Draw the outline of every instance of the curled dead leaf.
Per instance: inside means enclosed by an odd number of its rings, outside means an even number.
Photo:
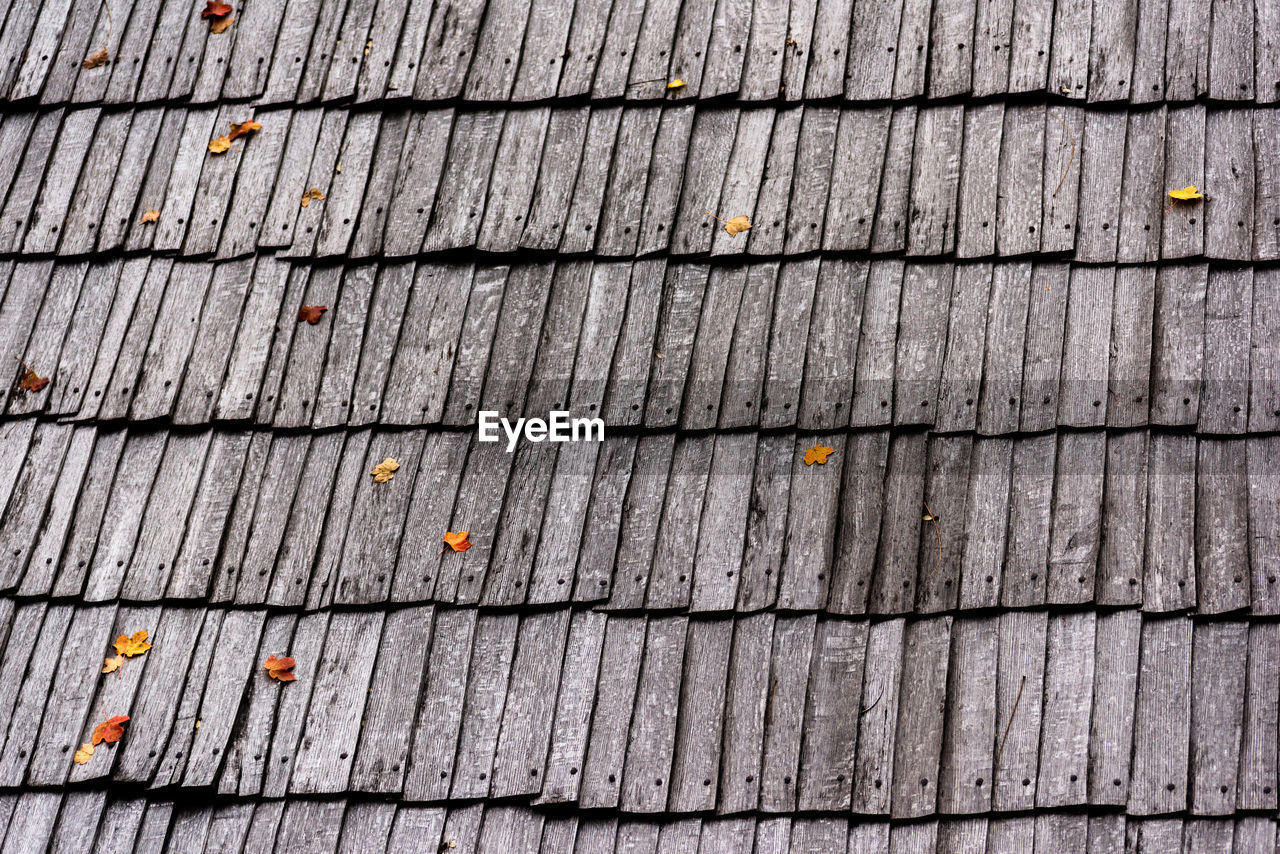
[[[91,69],[99,67],[109,62],[109,54],[107,49],[103,48],[97,52],[85,58],[82,62],[82,67],[86,69]]]
[[[211,33],[216,34],[222,34],[237,20],[231,16],[217,19],[211,22],[210,29]]]
[[[816,463],[825,465],[830,454],[834,453],[834,448],[829,446],[817,445],[805,451],[804,461],[807,467]]]
[[[271,654],[263,664],[268,673],[269,677],[284,682],[296,681],[296,675],[291,672],[295,665],[295,660],[291,657],[284,657],[278,658]]]
[[[151,648],[151,644],[147,642],[148,638],[148,631],[144,629],[136,632],[131,636],[124,634],[120,635],[113,644],[119,656],[132,657],[144,653]]]
[[[112,743],[118,742],[124,734],[123,724],[131,719],[126,715],[118,715],[98,724],[95,728],[92,735],[92,745],[95,746],[101,742]]]
[[[101,671],[103,674],[114,672],[120,668],[124,662],[124,656],[117,655],[112,657],[104,659],[104,665]]]
[[[298,315],[299,321],[304,321],[311,325],[315,325],[320,321],[322,314],[328,310],[327,306],[314,305],[312,306],[302,306]]]
[[[44,389],[50,381],[48,377],[41,377],[32,369],[26,368],[22,376],[18,386],[19,390],[23,392],[38,392]]]
[[[461,531],[457,532],[446,532],[443,539],[446,544],[456,552],[463,552],[470,548],[472,544],[468,540],[469,531]]]
[[[230,14],[233,10],[233,6],[220,0],[207,0],[205,9],[201,13],[201,18],[218,17],[223,17]]]
[[[737,216],[727,220],[722,219],[709,211],[704,212],[722,223],[725,231],[732,237],[742,232],[752,228],[752,224],[747,216]]]
[[[160,213],[158,210],[149,210],[144,213],[139,222],[143,224],[149,223],[153,223],[157,221]]]
[[[231,125],[231,130],[228,136],[229,140],[234,140],[238,137],[247,135],[262,128],[261,124],[253,120],[247,120],[247,121]]]
[[[680,89],[686,86],[686,82],[679,78],[674,78],[665,85],[668,90]]]
[[[325,199],[325,195],[317,188],[311,188],[302,194],[301,205],[304,208],[308,207],[311,201],[321,201]]]
[[[392,458],[387,457],[373,468],[370,473],[373,477],[375,482],[383,483],[392,480],[395,472],[400,467],[398,462]]]
[[[75,763],[81,765],[85,764],[90,760],[94,753],[95,747],[91,744],[86,742],[82,744],[73,757]]]

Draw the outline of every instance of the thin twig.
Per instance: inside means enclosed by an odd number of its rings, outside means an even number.
[[[706,215],[710,216],[723,224],[728,225],[727,221],[721,218],[709,211],[705,211]]]
[[[925,577],[924,582],[927,583],[933,575],[937,572],[941,565],[942,559],[942,544],[940,530],[935,516],[925,501],[924,503],[929,521],[933,522],[938,541],[938,558],[935,567]]]
[[[870,706],[859,710],[859,717],[863,716],[868,713],[879,703],[883,696],[884,692],[884,686],[881,684],[881,690],[877,697]]]
[[[1059,180],[1052,195],[1056,197],[1057,193],[1061,187],[1072,165],[1076,148],[1076,143],[1074,135],[1067,123],[1059,116],[1048,111],[1048,109],[1042,108],[1045,113],[1056,120],[1067,133],[1071,141],[1071,145],[1069,157],[1066,167]]]
[[[999,746],[995,758],[993,770],[993,782],[1000,769],[1000,759],[1011,728],[1012,723],[1025,687],[1026,677],[1023,674],[1019,689]]]

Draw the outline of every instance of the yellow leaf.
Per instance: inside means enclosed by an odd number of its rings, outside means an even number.
[[[683,88],[687,85],[686,82],[679,78],[675,78],[666,84],[666,88],[670,90]]]
[[[93,755],[95,749],[93,745],[89,743],[83,743],[75,753],[73,758],[76,764],[82,765],[88,762]]]
[[[230,27],[235,20],[234,16],[228,16],[223,18],[213,20],[210,25],[210,31],[214,34],[222,34]]]
[[[110,673],[119,669],[126,659],[121,655],[116,655],[116,656],[104,659],[104,665],[101,671],[103,673]]]
[[[140,220],[140,223],[153,223],[157,221],[160,213],[158,210],[149,210],[143,214]]]
[[[828,455],[834,453],[834,448],[827,446],[818,445],[809,449],[805,452],[804,461],[807,466],[811,466],[815,463],[820,464],[826,464]]]
[[[380,483],[390,481],[394,476],[394,472],[400,467],[397,461],[392,458],[388,457],[375,466],[370,472],[373,476],[375,481]]]
[[[148,633],[144,628],[130,636],[123,634],[117,638],[114,645],[117,652],[120,656],[130,657],[144,653],[152,647],[147,641]]]
[[[716,219],[722,223],[725,231],[732,237],[736,236],[737,234],[752,228],[752,224],[747,216],[737,216],[727,220],[722,219],[716,216],[709,211],[705,211],[706,214]]]
[[[321,201],[325,199],[325,195],[317,188],[312,188],[303,193],[300,205],[304,208],[308,207],[312,200]]]
[[[231,142],[230,137],[225,135],[209,141],[208,149],[211,153],[220,154],[228,150],[231,146]]]
[[[1189,185],[1182,189],[1169,191],[1168,195],[1176,200],[1187,201],[1203,198],[1203,194],[1199,192],[1196,185]]]
[[[103,48],[97,52],[85,58],[82,62],[82,67],[86,69],[92,69],[109,63],[109,55],[107,49]]]

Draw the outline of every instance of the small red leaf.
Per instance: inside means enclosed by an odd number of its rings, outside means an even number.
[[[298,319],[304,321],[312,325],[316,324],[320,321],[322,314],[328,310],[327,306],[320,306],[304,306],[299,310]]]

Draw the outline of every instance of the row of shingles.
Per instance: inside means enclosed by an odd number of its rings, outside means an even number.
[[[185,599],[314,608],[336,604],[435,602],[497,606],[601,601],[610,610],[750,611],[762,608],[880,614],[1090,603],[1168,611],[1276,613],[1280,607],[1274,530],[1279,511],[1270,487],[1278,451],[1275,438],[1203,439],[1175,434],[1076,432],[1011,439],[880,432],[613,437],[603,443],[525,444],[512,455],[499,443],[476,443],[468,433],[419,431],[288,434],[212,431],[106,430],[24,420],[6,424],[5,523],[0,533],[4,588],[26,596],[81,596],[90,601]],[[442,549],[439,537],[447,530],[470,530],[473,546],[461,554]],[[390,483],[376,484],[367,472],[387,455],[399,460],[401,471]],[[834,462],[811,468],[802,459],[811,443],[834,448]]]
[[[474,0],[433,7],[418,0],[360,0],[296,9],[278,0],[250,0],[228,34],[209,35],[203,20],[148,0],[138,0],[123,10],[115,39],[90,0],[48,0],[37,13],[29,0],[6,26],[0,56],[11,55],[0,86],[13,100],[36,97],[49,104],[189,99],[200,104],[225,99],[256,99],[273,104],[354,99],[359,102],[413,97],[418,100],[524,101],[574,97],[652,99],[664,97],[669,79],[685,81],[678,97],[737,95],[743,99],[819,99],[878,100],[1045,91],[1072,99],[1140,103],[1164,100],[1274,101],[1280,94],[1280,71],[1271,34],[1278,22],[1268,2],[1245,3],[1215,0],[1208,28],[1199,27],[1198,7],[1186,0],[1133,0],[1095,11],[1086,1],[1054,6],[1041,0],[1005,0],[979,8],[962,0],[946,0],[933,7],[918,0],[878,0],[856,8],[829,1],[680,3],[637,0],[546,0],[513,8]],[[79,61],[99,46],[93,34],[104,30],[115,63],[82,71]]]
[[[1,311],[9,350],[54,382],[42,393],[9,393],[9,415],[43,412],[82,419],[171,418],[181,425],[247,419],[280,427],[392,424],[474,424],[478,409],[541,416],[554,408],[603,417],[610,426],[698,429],[929,425],[942,432],[971,431],[991,435],[1070,427],[1192,426],[1214,435],[1266,431],[1279,424],[1269,330],[1277,311],[1274,270],[1188,265],[1113,267],[1021,262],[955,265],[815,258],[741,266],[579,261],[482,267],[453,263],[292,267],[266,255],[218,264],[142,257],[94,263],[15,262]],[[295,321],[301,305],[327,305],[331,312],[313,327]]]
[[[824,250],[971,257],[1074,253],[1076,260],[1129,262],[1202,256],[1235,260],[1280,258],[1280,196],[1269,188],[1277,128],[1272,110],[1206,110],[1200,106],[1121,113],[991,104],[842,110],[834,106],[750,109],[673,107],[531,108],[506,111],[357,113],[317,109],[258,112],[263,129],[226,155],[208,155],[206,144],[224,125],[249,118],[247,106],[102,113],[96,109],[10,114],[3,130],[24,153],[0,222],[8,252],[77,254],[122,248],[235,258],[261,248],[284,247],[294,257],[398,256],[470,247],[496,253],[528,249],[620,256],[655,253],[778,255]],[[1205,187],[1209,203],[1167,207],[1164,183]],[[738,239],[716,228],[707,211],[751,216],[758,225]],[[328,197],[302,209],[302,193],[314,186]],[[122,166],[118,152],[123,147],[143,155]],[[155,225],[138,221],[149,210],[160,211]]]
[[[1261,815],[1236,819],[1132,818],[1111,814],[1044,813],[1038,816],[955,818],[904,823],[850,821],[827,817],[672,818],[656,822],[602,817],[554,816],[517,805],[478,805],[447,808],[358,801],[297,799],[212,806],[177,806],[169,801],[138,798],[107,799],[103,793],[37,792],[4,796],[0,804],[14,839],[52,845],[55,850],[94,850],[109,854],[179,852],[194,854],[232,850],[288,850],[301,835],[308,839],[308,850],[318,854],[360,852],[399,854],[446,848],[494,854],[511,851],[557,854],[651,854],[672,850],[701,854],[781,854],[792,849],[824,854],[958,854],[980,848],[995,854],[1066,854],[1087,843],[1089,851],[1104,854],[1133,850],[1247,852],[1272,850],[1276,835],[1275,820]]]
[[[1090,262],[1129,262],[1202,256],[1234,260],[1280,258],[1277,197],[1267,180],[1276,131],[1274,111],[1159,107],[1129,114],[1021,105],[841,109],[834,106],[747,109],[672,107],[541,108],[458,114],[453,133],[405,133],[399,119],[381,131],[348,132],[343,151],[364,170],[333,183],[329,205],[341,204],[345,221],[316,209],[317,239],[296,231],[290,255],[321,257],[382,252],[392,256],[473,247],[494,253],[530,249],[618,256],[653,253],[778,255],[824,250],[968,257],[1065,254]],[[1210,192],[1210,203],[1166,209],[1165,178],[1173,187],[1194,183]],[[737,239],[721,232],[706,211],[728,217],[748,214],[757,225]],[[387,234],[358,235],[354,224],[363,210]]]
[[[5,653],[7,732],[1,759],[5,786],[45,786],[110,780],[153,787],[212,787],[243,798],[367,791],[421,801],[517,798],[642,814],[829,811],[905,818],[1092,806],[1124,807],[1131,814],[1233,815],[1238,810],[1275,810],[1277,802],[1275,707],[1280,686],[1275,624],[1143,617],[1134,611],[1061,613],[1015,611],[989,616],[865,622],[770,614],[713,620],[561,610],[523,615],[412,607],[394,611],[265,615],[261,612],[149,607],[80,607],[39,602],[5,608],[9,637],[37,637],[37,644],[10,643]],[[127,737],[117,748],[101,748],[85,766],[70,763],[71,752],[97,718],[130,713]],[[97,673],[111,636],[152,625],[154,650],[111,675]],[[297,659],[295,683],[274,683],[254,662],[286,651]],[[181,702],[173,703],[174,673],[188,673]]]

